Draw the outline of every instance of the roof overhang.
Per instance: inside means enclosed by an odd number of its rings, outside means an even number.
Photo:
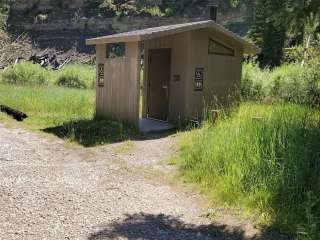
[[[260,53],[260,49],[253,44],[245,40],[236,34],[228,30],[222,26],[211,20],[203,21],[172,25],[150,28],[128,32],[111,35],[89,39],[85,40],[87,45],[95,45],[111,43],[122,42],[136,42],[148,40],[167,36],[194,30],[208,28],[216,31],[233,40],[241,45],[243,49],[244,53],[251,54],[255,54]]]

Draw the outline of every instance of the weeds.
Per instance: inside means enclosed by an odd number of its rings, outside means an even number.
[[[24,112],[28,114],[29,118],[25,120],[25,124],[33,128],[39,129],[54,126],[60,125],[66,122],[79,119],[89,119],[93,118],[95,110],[95,94],[93,90],[85,90],[67,89],[56,87],[21,86],[0,84],[0,103],[4,104]]]
[[[297,236],[297,240],[315,240],[320,238],[320,234],[319,230],[320,224],[320,218],[315,216],[315,212],[314,210],[317,206],[319,204],[320,200],[319,195],[318,197],[314,194],[312,192],[308,192],[307,195],[307,200],[302,205],[303,210],[304,208],[305,214],[305,219],[304,223],[299,225],[298,227]]]
[[[203,128],[185,134],[180,156],[177,161],[185,177],[190,181],[199,183],[208,194],[214,203],[225,204],[229,206],[240,206],[252,212],[258,212],[261,220],[274,224],[292,233],[296,232],[296,226],[304,221],[305,212],[301,207],[307,199],[305,194],[310,191],[318,193],[320,189],[320,156],[319,152],[320,140],[320,114],[319,110],[292,104],[261,104],[247,103],[241,105],[239,109],[224,117],[217,122],[215,126],[211,128],[211,123],[207,122]],[[320,206],[313,206],[313,216],[320,216]]]
[[[42,130],[72,142],[76,142],[84,146],[88,147],[120,141],[129,139],[134,136],[138,135],[137,129],[115,121],[99,119],[95,119],[95,94],[94,90],[76,89],[71,89],[55,87],[47,87],[6,85],[0,84],[0,102],[27,113],[29,117],[23,122],[23,126],[36,130]],[[0,120],[7,117],[0,113]]]
[[[241,89],[241,95],[244,100],[264,100],[268,99],[274,101],[287,101],[302,104],[320,105],[320,75],[319,71],[320,63],[320,58],[311,61],[305,66],[295,63],[285,64],[272,70],[266,69],[260,69],[256,64],[251,62],[244,64]]]
[[[33,64],[28,62],[23,62],[11,67],[2,74],[2,81],[5,83],[20,85],[34,85],[32,86],[41,85],[48,85],[50,81],[50,77],[48,75],[48,71],[40,66],[40,65]]]
[[[61,86],[73,88],[81,88],[85,89],[94,88],[95,78],[95,68],[94,66],[82,65],[70,65],[60,71],[56,74],[56,80],[54,81],[56,85]]]
[[[1,81],[5,83],[18,85],[41,86],[45,85],[52,86],[54,85],[67,87],[72,88],[77,88],[88,89],[94,87],[95,79],[95,67],[88,65],[70,64],[61,70],[57,71],[43,68],[39,65],[28,62],[23,61],[13,66],[8,69],[2,74]]]

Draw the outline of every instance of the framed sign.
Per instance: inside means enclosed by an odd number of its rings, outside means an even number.
[[[202,91],[203,89],[204,72],[204,68],[196,68],[195,71],[194,88],[195,91]]]
[[[98,86],[100,87],[104,87],[104,64],[98,64]]]
[[[108,43],[106,49],[106,58],[112,58],[125,57],[126,47],[125,43]]]
[[[173,76],[173,80],[176,82],[179,82],[181,80],[181,76],[178,74],[177,74]]]

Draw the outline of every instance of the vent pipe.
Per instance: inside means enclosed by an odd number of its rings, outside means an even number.
[[[216,22],[217,20],[218,7],[215,5],[211,6],[210,7],[210,20],[212,20]]]

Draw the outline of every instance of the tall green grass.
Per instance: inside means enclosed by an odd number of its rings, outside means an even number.
[[[22,111],[28,114],[29,118],[25,120],[25,124],[35,128],[42,128],[61,125],[65,122],[72,121],[78,119],[88,119],[93,118],[95,110],[95,94],[94,90],[84,90],[70,89],[55,87],[22,86],[0,84],[0,103]]]
[[[1,78],[0,80],[4,83],[20,85],[39,86],[52,85],[61,86],[73,88],[78,88],[85,89],[94,88],[95,78],[95,67],[93,66],[81,64],[71,64],[66,66],[60,70],[52,70],[44,68],[39,65],[28,62],[21,62],[12,66],[1,74]]]
[[[25,127],[50,133],[67,140],[78,143],[87,147],[99,145],[128,139],[138,134],[134,128],[119,122],[103,119],[95,119],[95,91],[91,89],[73,89],[57,87],[21,86],[4,84],[0,84],[0,104],[6,105],[24,112],[29,116],[21,125]],[[0,112],[0,121],[10,121],[9,117]]]
[[[214,203],[224,204],[228,206],[241,207],[257,214],[260,219],[290,232],[294,233],[299,226],[305,226],[308,217],[304,207],[308,199],[308,194],[312,194],[320,200],[320,110],[288,103],[284,104],[265,104],[245,103],[229,115],[222,117],[213,127],[210,122],[206,122],[203,128],[184,134],[180,155],[177,160],[183,174],[189,181],[198,183]],[[316,203],[312,208],[313,216],[320,216],[320,204]]]

